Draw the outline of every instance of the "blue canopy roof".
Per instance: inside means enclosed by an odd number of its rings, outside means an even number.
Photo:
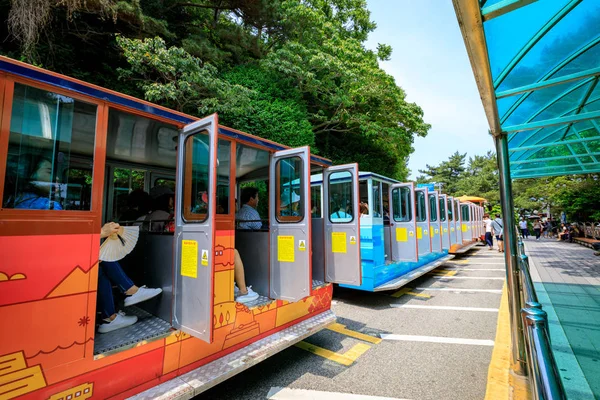
[[[600,59],[600,0],[453,0],[454,5],[492,134],[507,134],[512,178],[522,178],[600,172]]]

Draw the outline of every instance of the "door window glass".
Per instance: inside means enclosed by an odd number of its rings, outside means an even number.
[[[394,221],[399,222],[408,222],[412,220],[412,209],[411,205],[412,199],[411,192],[410,188],[406,187],[402,187],[400,188],[396,188],[392,190],[392,196],[394,216]]]
[[[422,191],[417,191],[416,194],[416,212],[417,222],[422,222],[426,221],[427,217],[426,208],[426,204],[425,193]]]
[[[446,203],[445,198],[440,198],[439,201],[440,216],[440,220],[441,222],[445,222],[446,220]]]
[[[383,183],[382,186],[382,191],[383,189],[382,196],[384,225],[388,225],[389,223],[390,218],[389,213],[389,184],[387,183]]]
[[[278,160],[276,166],[276,173],[278,178],[278,182],[276,194],[278,200],[276,210],[276,217],[279,222],[299,222],[303,220],[304,200],[302,197],[302,188],[304,184],[303,173],[303,160],[299,157],[292,157]]]
[[[379,218],[382,216],[381,193],[381,182],[374,180],[372,182],[372,195],[373,203],[370,207],[371,210],[373,210],[373,217]]]
[[[335,172],[329,175],[328,186],[329,184],[329,195],[330,213],[329,218],[332,223],[347,223],[353,221],[354,217],[353,216],[354,213],[352,208],[353,202],[353,183],[352,174],[348,171],[341,171],[339,172]],[[365,186],[364,190],[368,197],[368,192]]]
[[[230,180],[231,170],[230,168],[231,142],[219,139],[218,144],[218,155],[217,178],[217,205],[216,214],[229,214],[230,202]]]
[[[3,204],[4,208],[48,210],[91,210],[92,173],[97,107],[63,95],[15,83],[10,123]]]
[[[202,222],[208,218],[209,206],[208,196],[209,184],[209,136],[205,133],[198,133],[187,137],[185,143],[184,179],[183,196],[183,204],[184,218],[189,221]]]
[[[454,214],[453,213],[453,200],[448,199],[447,201],[448,205],[448,219],[449,221],[453,221]]]
[[[469,208],[467,205],[463,205],[462,207],[461,205],[462,215],[462,220],[466,222],[466,221],[470,221],[469,214]]]
[[[437,222],[437,206],[436,197],[434,194],[430,194],[429,197],[430,216],[430,220],[433,222]]]

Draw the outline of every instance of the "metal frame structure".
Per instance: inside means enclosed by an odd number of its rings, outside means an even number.
[[[534,291],[530,281],[527,264],[518,250],[512,194],[512,179],[600,172],[600,56],[600,27],[592,18],[600,13],[600,2],[591,0],[452,0],[488,122],[497,150],[502,210],[504,217],[505,255],[512,341],[511,368],[516,373],[522,375],[530,374],[534,398],[555,399],[564,397],[564,391],[552,357],[546,330],[537,328],[547,323],[545,313],[522,294]]]

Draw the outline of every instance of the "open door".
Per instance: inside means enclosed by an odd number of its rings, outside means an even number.
[[[439,194],[439,203],[440,225],[440,232],[442,239],[442,249],[449,249],[451,244],[450,235],[450,230],[448,214],[448,209],[447,194]]]
[[[392,184],[389,189],[390,207],[391,247],[392,261],[418,262],[416,213],[414,195],[414,183],[410,183]]]
[[[450,244],[451,246],[458,243],[456,228],[456,220],[457,216],[455,210],[455,202],[453,196],[447,196],[447,201],[448,217],[450,237]]]
[[[470,209],[469,204],[461,203],[460,206],[461,218],[461,222],[462,240],[471,242],[472,238],[470,228]]]
[[[462,211],[460,201],[457,199],[455,199],[455,217],[456,215],[455,221],[457,236],[458,244],[462,244],[464,239],[465,240],[466,240],[464,235],[463,232],[463,226]]]
[[[438,253],[442,251],[442,244],[440,215],[439,204],[439,195],[437,191],[432,192],[428,193],[429,208],[430,214],[430,231],[432,252],[438,252]]]
[[[415,192],[417,233],[418,253],[419,256],[431,253],[431,240],[429,232],[430,230],[430,213],[428,203],[428,188],[416,188]]]
[[[213,307],[214,249],[216,200],[217,140],[218,118],[216,114],[187,125],[180,131],[178,145],[176,188],[176,200],[175,257],[173,317],[173,327],[209,343],[212,342]]]
[[[295,302],[309,295],[312,285],[311,267],[312,259],[310,192],[310,147],[303,147],[275,152],[271,158],[269,178],[271,183],[269,196],[270,230],[270,297]]]
[[[323,178],[324,196],[323,202],[325,231],[325,261],[326,281],[357,286],[362,285],[361,272],[360,235],[360,201],[358,187],[358,164],[348,164],[328,168],[324,170]]]

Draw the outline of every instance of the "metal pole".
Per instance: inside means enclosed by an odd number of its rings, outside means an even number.
[[[503,236],[505,253],[506,275],[511,331],[511,368],[518,375],[526,375],[526,361],[522,321],[520,313],[522,307],[519,283],[519,257],[517,245],[516,225],[512,193],[512,185],[510,172],[507,134],[501,134],[494,137],[496,148],[499,173],[499,181],[500,195],[503,218]]]

